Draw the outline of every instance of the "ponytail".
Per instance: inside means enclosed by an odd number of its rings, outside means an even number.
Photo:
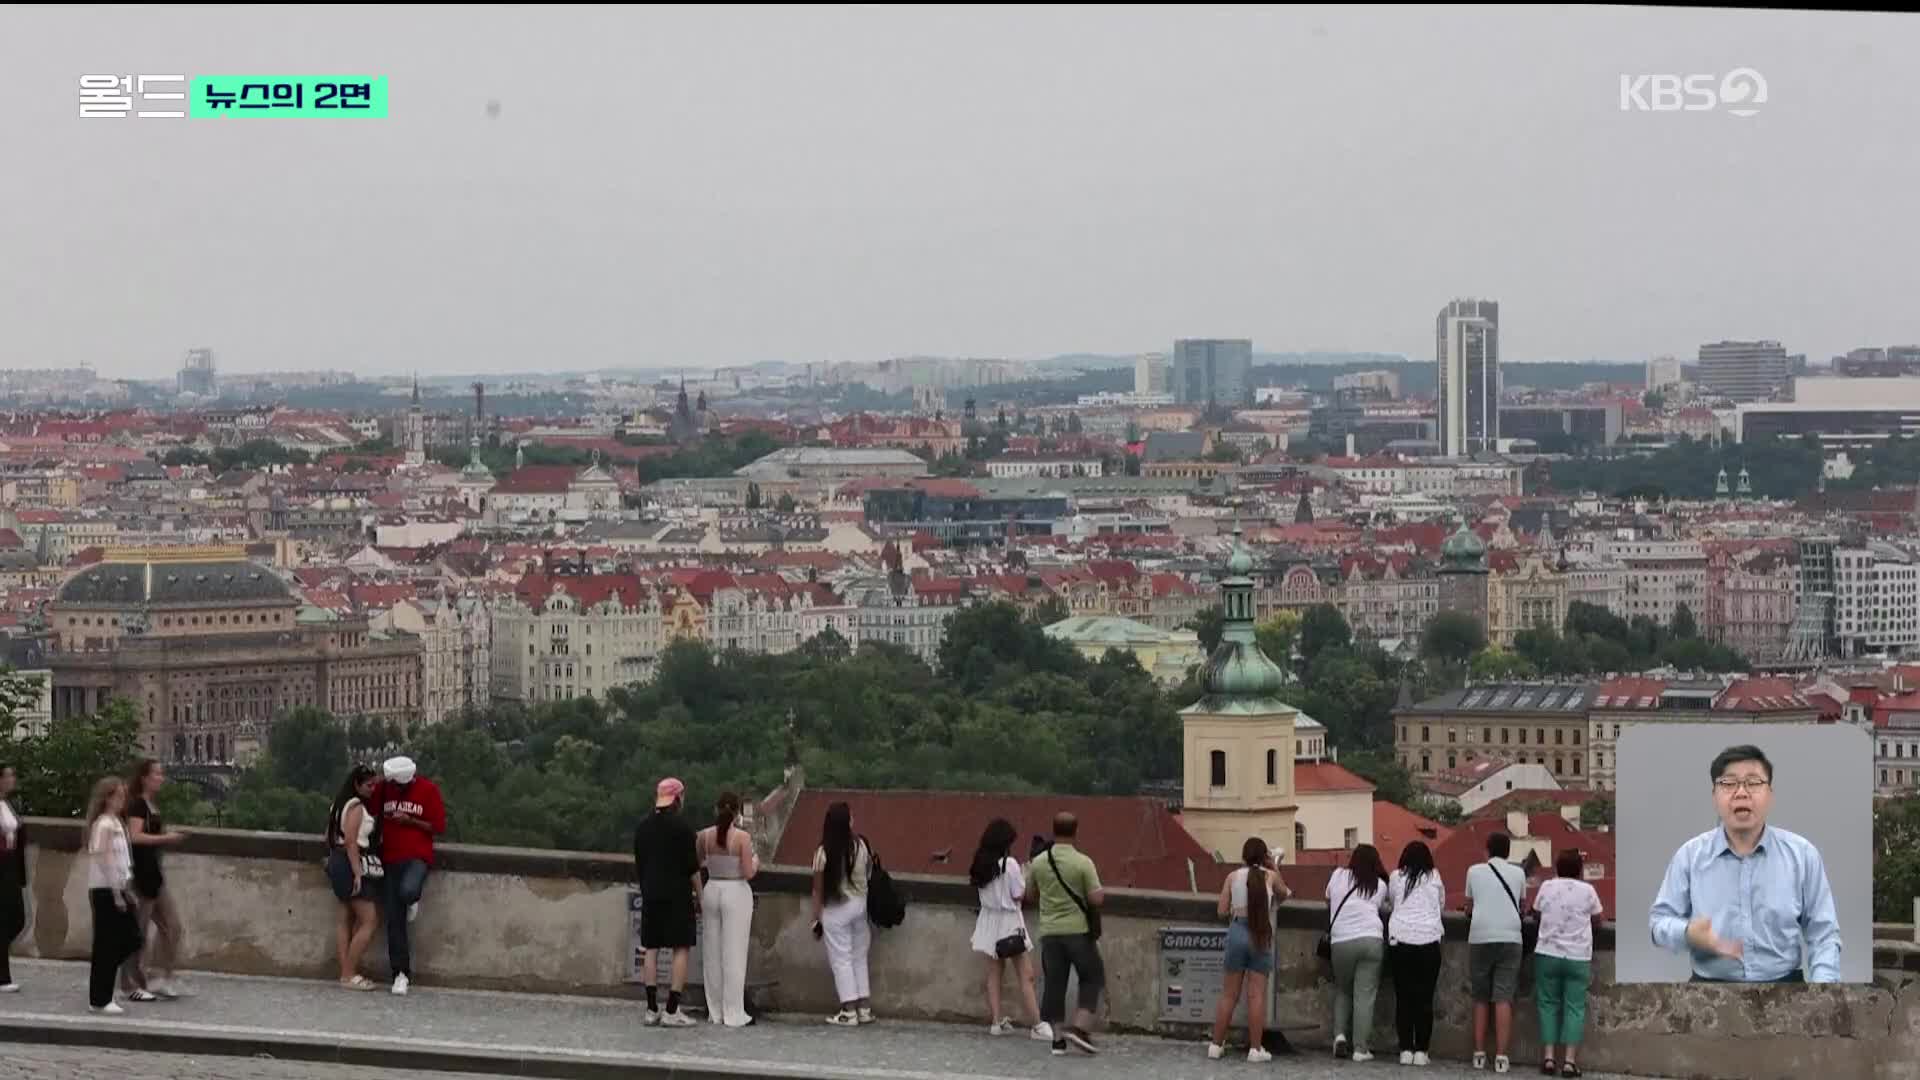
[[[728,834],[740,810],[740,800],[738,795],[731,792],[724,792],[716,803],[715,834],[715,847],[722,852],[726,851]]]
[[[1247,902],[1248,922],[1255,948],[1264,952],[1271,948],[1273,928],[1269,902],[1270,892],[1267,884],[1265,868],[1256,866],[1248,868],[1247,881]]]

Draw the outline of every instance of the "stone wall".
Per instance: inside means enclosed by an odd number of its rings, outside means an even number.
[[[1613,986],[1610,932],[1600,937],[1583,1062],[1604,1068],[1653,1075],[1758,1080],[1816,1077],[1920,1080],[1920,946],[1882,941],[1873,985],[1838,987]],[[412,933],[419,984],[626,996],[629,859],[622,856],[446,845]],[[166,870],[185,919],[184,968],[326,979],[334,976],[332,928],[337,909],[321,870],[323,848],[317,837],[196,829],[186,843],[166,855]],[[871,975],[877,1009],[886,1016],[980,1023],[985,1019],[981,959],[969,952],[973,891],[950,879],[901,877],[913,905],[903,928],[876,932]],[[784,868],[764,870],[755,883],[758,896],[750,980],[762,986],[754,996],[777,1011],[825,1013],[835,1004],[822,946],[811,937],[807,874]],[[1103,953],[1108,973],[1107,1024],[1124,1030],[1158,1030],[1157,928],[1217,923],[1211,898],[1115,890],[1109,893]],[[32,820],[31,925],[15,948],[28,955],[83,959],[91,934],[77,822]],[[1280,1024],[1297,1046],[1317,1052],[1329,1043],[1330,998],[1312,951],[1325,918],[1324,904],[1288,903],[1280,911],[1278,995]],[[1470,1047],[1463,920],[1450,918],[1434,1051],[1441,1058],[1464,1057]],[[1534,1017],[1524,980],[1516,1012],[1515,1061],[1537,1061]],[[1376,1013],[1376,1051],[1393,1049],[1391,990],[1384,987]],[[377,937],[368,958],[376,973],[384,966],[383,938]]]

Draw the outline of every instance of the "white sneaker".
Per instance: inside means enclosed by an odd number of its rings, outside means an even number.
[[[1494,1059],[1494,1073],[1504,1074],[1510,1072],[1510,1061],[1508,1055],[1496,1055]]]
[[[420,904],[417,901],[409,905],[407,913],[407,920],[410,924],[418,918]]]
[[[1369,1051],[1361,1050],[1355,1050],[1351,1056],[1351,1060],[1356,1063],[1363,1063],[1373,1060],[1373,1056]]]
[[[409,993],[410,979],[406,974],[396,975],[392,983],[391,993],[396,996],[405,996]]]
[[[644,1023],[646,1027],[659,1026],[662,1021],[662,1013],[657,1009],[650,1009],[645,1012]]]
[[[1344,1036],[1337,1036],[1333,1042],[1332,1051],[1333,1056],[1337,1058],[1346,1058],[1348,1051],[1348,1039]]]
[[[1430,1065],[1430,1060],[1429,1055],[1425,1052],[1414,1052],[1412,1059],[1412,1065],[1419,1067],[1425,1067]]]
[[[1414,1054],[1410,1051],[1402,1051],[1399,1055],[1399,1063],[1403,1066],[1410,1066],[1414,1064]]]
[[[91,1011],[96,1014],[116,1016],[124,1014],[125,1011],[118,1003],[110,1003],[101,1007],[91,1007]]]
[[[1272,1054],[1263,1047],[1256,1046],[1249,1049],[1247,1060],[1249,1063],[1256,1064],[1268,1063],[1272,1061]]]
[[[1031,1031],[1030,1038],[1035,1041],[1051,1042],[1055,1036],[1050,1024],[1043,1021],[1034,1027]]]
[[[5,984],[0,984],[0,994],[6,994],[19,993],[21,989],[19,985],[10,982]]]
[[[1207,1045],[1206,1055],[1209,1060],[1219,1060],[1222,1056],[1225,1049],[1222,1045],[1211,1042]]]
[[[663,1012],[658,1026],[672,1028],[682,1028],[696,1026],[696,1022],[681,1011]]]
[[[858,1024],[863,1025],[871,1024],[876,1022],[876,1017],[871,1008],[863,1007],[857,1010],[857,1018]]]
[[[1010,1018],[1003,1018],[989,1025],[988,1033],[993,1036],[1003,1036],[1012,1034],[1015,1030],[1013,1022]]]
[[[859,1015],[852,1009],[842,1009],[826,1018],[826,1022],[830,1025],[844,1027],[856,1027],[859,1023]]]

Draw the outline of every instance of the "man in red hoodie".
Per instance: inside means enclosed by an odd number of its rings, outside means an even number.
[[[434,837],[445,833],[446,819],[442,794],[432,781],[417,777],[415,763],[405,756],[390,758],[383,765],[384,781],[374,795],[379,814],[381,858],[385,868],[387,934],[393,995],[407,995],[412,977],[409,930],[433,862]]]

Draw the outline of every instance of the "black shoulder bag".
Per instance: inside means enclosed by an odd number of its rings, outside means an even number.
[[[1510,899],[1520,920],[1523,938],[1523,955],[1532,953],[1537,946],[1539,927],[1538,918],[1528,919],[1522,910],[1517,898],[1494,863],[1490,860],[1486,864]]]
[[[1102,926],[1100,914],[1067,883],[1058,868],[1053,851],[1049,848],[1047,858],[1058,882],[1084,914],[1088,928],[1088,939],[1093,942],[1098,942],[1102,934]]]
[[[1339,904],[1334,907],[1329,917],[1327,930],[1321,935],[1316,947],[1316,955],[1322,959],[1330,960],[1332,955],[1331,929],[1337,921],[1338,916],[1344,905],[1357,889],[1357,882],[1345,894]]]
[[[897,928],[905,919],[908,903],[866,838],[862,835],[858,840],[866,849],[869,859],[866,905],[868,917],[873,924],[884,929]]]

